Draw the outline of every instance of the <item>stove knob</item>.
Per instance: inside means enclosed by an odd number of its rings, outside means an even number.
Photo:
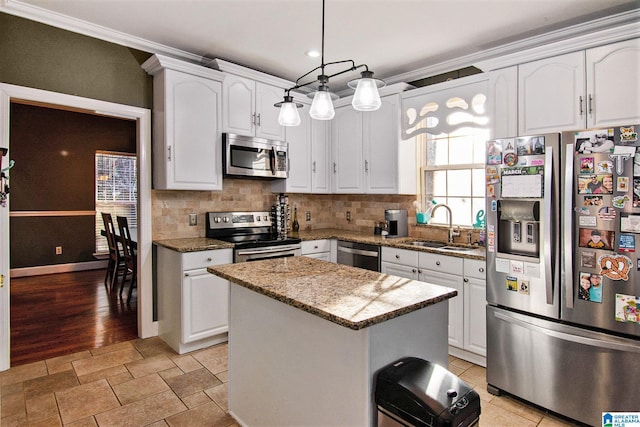
[[[264,221],[267,221],[268,217],[265,215],[263,218]]]
[[[261,218],[260,216],[256,216],[255,219],[256,222],[260,222]]]
[[[215,216],[217,217],[214,218],[214,222],[216,223],[220,223],[220,217]]]
[[[224,223],[228,223],[229,222],[229,218],[225,216],[224,218],[223,216],[223,221]]]

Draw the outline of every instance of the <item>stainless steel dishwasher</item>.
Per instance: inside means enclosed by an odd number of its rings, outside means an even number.
[[[338,240],[337,247],[337,263],[375,271],[380,271],[380,247],[376,245],[367,244],[352,242]]]

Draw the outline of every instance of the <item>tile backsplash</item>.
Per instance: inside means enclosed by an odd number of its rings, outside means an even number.
[[[268,211],[275,200],[277,193],[272,193],[270,181],[243,179],[225,179],[223,184],[224,190],[219,192],[209,191],[180,191],[152,190],[153,240],[159,240],[176,238],[205,237],[205,213],[212,211]],[[301,230],[336,228],[367,233],[372,233],[376,223],[384,220],[384,209],[407,209],[409,218],[409,233],[410,237],[440,240],[446,240],[447,233],[446,227],[432,226],[416,226],[415,213],[412,204],[416,197],[409,195],[288,194],[292,217],[294,206],[298,211],[298,219]],[[197,226],[189,226],[189,213],[197,213]],[[346,215],[347,210],[351,212],[351,220],[347,222]],[[306,212],[310,212],[311,220],[306,222]]]

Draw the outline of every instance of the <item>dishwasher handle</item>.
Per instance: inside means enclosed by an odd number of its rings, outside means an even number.
[[[377,251],[373,251],[358,249],[350,248],[346,247],[338,246],[337,251],[341,252],[358,255],[373,257],[378,257],[379,255]]]

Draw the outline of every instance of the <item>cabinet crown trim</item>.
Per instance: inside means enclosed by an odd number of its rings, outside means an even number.
[[[208,79],[222,82],[224,80],[225,74],[219,71],[199,65],[186,62],[162,55],[155,54],[142,64],[142,68],[150,75],[154,76],[166,69],[177,71]]]
[[[258,71],[236,64],[216,58],[205,64],[207,67],[211,67],[221,71],[221,72],[233,74],[238,76],[248,78],[255,81],[267,84],[285,89],[294,86],[293,82],[265,73]]]

